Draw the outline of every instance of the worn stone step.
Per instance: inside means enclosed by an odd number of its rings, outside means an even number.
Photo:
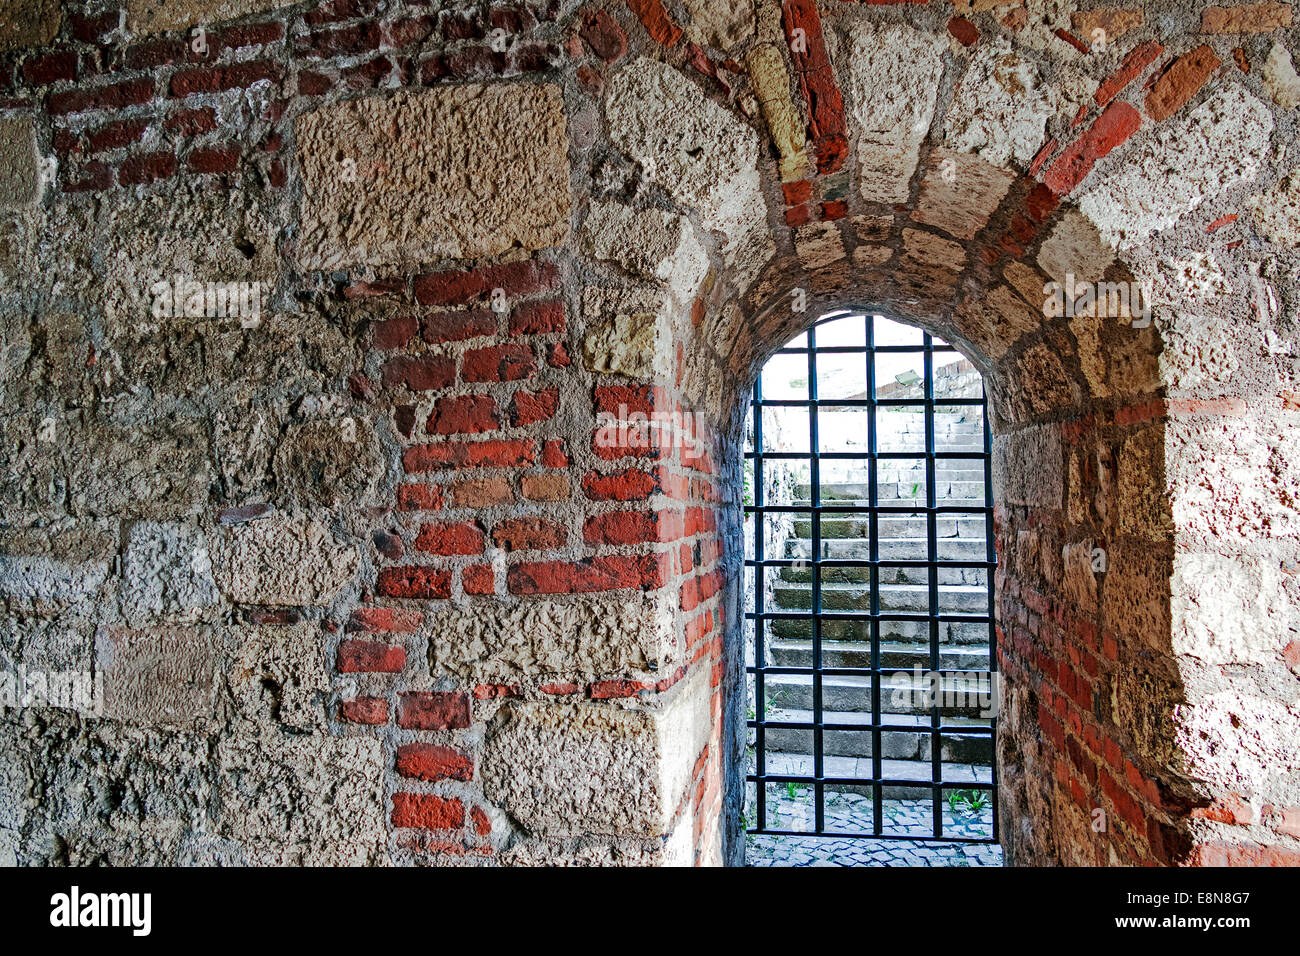
[[[931,778],[931,765],[928,761],[882,759],[882,776],[887,779],[918,781],[918,786],[895,785],[883,787],[883,799],[928,799],[932,790],[923,784]],[[766,757],[766,772],[770,774],[812,776],[814,769],[814,757],[808,753],[768,753]],[[822,769],[826,776],[866,779],[872,776],[872,759],[852,756],[825,756]],[[944,784],[959,787],[966,783],[991,783],[991,767],[955,762],[943,765]],[[873,788],[869,786],[827,784],[826,789],[861,793],[870,796]],[[754,758],[750,756],[750,772],[755,771]],[[772,787],[784,787],[784,784],[768,784]]]
[[[940,613],[957,613],[978,614],[987,612],[988,598],[987,588],[973,585],[941,585],[938,590],[938,609]],[[928,586],[916,584],[882,584],[879,589],[881,611],[913,612],[924,613],[930,611]],[[821,606],[823,610],[871,611],[871,588],[855,583],[823,583],[821,590]],[[778,608],[792,610],[812,608],[812,587],[778,580],[774,589],[774,600]]]
[[[931,688],[925,677],[918,679],[910,672],[903,671],[886,677],[881,690],[881,709],[884,714],[928,715],[931,709],[924,694]],[[851,676],[822,676],[822,710],[834,711],[872,713],[871,677]],[[988,690],[987,677],[982,685],[974,679],[943,675],[938,712],[946,717],[982,717],[989,705],[978,696]],[[766,675],[764,708],[813,710],[813,674]]]
[[[822,753],[829,756],[872,757],[875,739],[870,731],[871,717],[869,713],[823,711],[823,722],[830,724],[862,724],[863,730],[823,730]],[[914,715],[896,715],[889,718],[892,724],[915,724],[916,731],[881,731],[881,753],[886,760],[929,760],[933,741],[928,718]],[[992,764],[993,742],[989,734],[942,733],[940,737],[940,752],[942,761],[984,765]],[[810,730],[766,726],[764,733],[764,748],[769,754],[780,753],[810,754],[814,748],[814,733]],[[767,720],[782,722],[813,722],[812,710],[773,709],[765,715]],[[946,723],[986,728],[988,721],[979,719],[953,718]],[[751,729],[752,740],[756,730]]]
[[[880,662],[882,668],[907,670],[917,666],[928,669],[930,663],[929,642],[881,641]],[[867,641],[833,641],[824,639],[822,643],[822,663],[824,667],[838,668],[857,667],[867,668],[871,666],[871,643]],[[989,648],[987,642],[978,644],[939,645],[939,668],[968,670],[987,669],[989,662]],[[812,667],[812,639],[783,638],[771,641],[768,648],[769,664],[786,667]]]
[[[960,622],[940,622],[938,626],[940,645],[963,644],[988,644],[990,626],[986,623]],[[881,640],[905,643],[919,643],[929,646],[929,623],[922,621],[881,621],[880,626]],[[871,621],[845,621],[823,620],[821,628],[823,640],[850,640],[869,641],[871,636]],[[778,619],[769,622],[769,631],[775,637],[786,639],[812,639],[812,618],[808,618]]]
[[[956,585],[972,585],[985,586],[987,582],[987,570],[980,568],[951,568],[939,567],[938,581],[941,586]],[[871,567],[846,567],[822,566],[821,579],[823,583],[848,583],[869,584],[871,580]],[[930,572],[925,568],[902,568],[880,567],[879,579],[882,584],[928,584]],[[880,560],[926,560],[926,543],[921,541],[920,546],[900,551],[881,549]],[[801,567],[779,568],[779,579],[793,583],[810,583],[813,579],[813,568],[811,564]],[[939,560],[983,560],[985,556],[983,542],[978,542],[979,550],[957,556],[946,556],[941,544]],[[811,544],[806,547],[793,549],[795,554],[786,554],[788,558],[810,560]],[[861,542],[861,555],[845,556],[842,560],[866,560],[871,556],[867,542]]]

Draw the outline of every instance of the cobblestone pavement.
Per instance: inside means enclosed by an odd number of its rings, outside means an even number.
[[[746,840],[746,861],[748,866],[1002,866],[1001,848],[991,844],[935,843],[912,840],[841,839],[833,837],[809,837],[748,834]],[[826,829],[850,832],[872,830],[872,802],[869,797],[852,793],[827,793],[825,817]],[[884,830],[888,833],[930,834],[932,825],[932,806],[928,800],[885,800],[884,805]],[[776,799],[768,798],[768,826],[786,829],[812,829],[814,809],[810,791],[796,787],[793,796],[783,793]],[[989,807],[973,812],[943,806],[944,833],[956,836],[990,836],[993,818]]]

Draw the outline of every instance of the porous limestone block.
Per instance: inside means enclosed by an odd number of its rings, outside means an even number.
[[[126,723],[161,729],[198,729],[212,720],[215,713],[219,672],[213,634],[209,628],[158,627],[141,629],[121,628],[104,629],[96,638],[96,670],[103,675],[103,716]]]
[[[534,250],[556,246],[567,232],[570,209],[568,139],[561,90],[555,84],[474,84],[361,98],[326,106],[297,118],[296,133],[304,183],[299,260],[308,268],[327,269],[353,263],[382,264],[498,255],[514,248]]]
[[[780,155],[780,177],[783,182],[794,182],[805,178],[811,173],[805,147],[807,136],[805,124],[794,107],[785,56],[776,44],[761,44],[754,47],[746,57],[746,65],[753,89],[774,144]]]
[[[1265,89],[1276,103],[1286,109],[1293,109],[1300,104],[1300,76],[1298,76],[1289,51],[1280,43],[1275,42],[1261,70],[1261,78]]]
[[[60,26],[62,12],[60,0],[0,0],[0,50],[27,49],[46,46],[53,40]]]
[[[286,498],[327,507],[366,501],[372,493],[385,468],[373,427],[359,415],[339,418],[320,419],[290,427],[276,450],[274,464],[277,487]]]
[[[1054,281],[1064,285],[1074,285],[1084,282],[1101,282],[1105,271],[1114,260],[1114,254],[1095,225],[1086,217],[1075,209],[1069,209],[1040,246],[1036,262]],[[1040,289],[1040,302],[1047,297]]]
[[[695,236],[694,229],[686,217],[658,209],[636,209],[620,203],[594,201],[583,227],[583,240],[588,251],[599,259],[615,261],[634,275],[657,282],[671,290],[679,303],[689,303],[708,270],[708,258]]]
[[[1019,55],[1007,39],[995,38],[976,53],[956,89],[945,122],[945,143],[956,150],[975,153],[996,166],[1007,166],[1013,161],[1021,167],[1028,165],[1042,144],[1046,122],[1055,113],[1055,105],[1035,64]]]
[[[754,131],[726,108],[706,98],[698,86],[673,68],[642,56],[628,64],[610,80],[605,99],[606,118],[612,142],[640,165],[646,177],[664,189],[674,200],[697,211],[705,228],[723,233],[725,240],[722,250],[723,258],[736,270],[738,285],[747,286],[776,249],[766,223],[766,207],[758,183],[758,139]]]
[[[122,602],[124,610],[132,617],[147,615],[192,616],[219,602],[219,596],[212,575],[212,563],[205,535],[197,528],[179,523],[142,521],[132,524],[127,534],[127,544],[123,564]]]
[[[225,529],[214,545],[216,580],[223,593],[237,603],[280,606],[329,605],[340,590],[351,580],[357,569],[358,557],[354,548],[337,544],[329,530],[318,521],[307,517],[277,516]]]
[[[476,683],[506,682],[524,676],[551,675],[611,677],[658,671],[681,662],[680,635],[675,631],[673,608],[662,594],[649,593],[616,599],[584,597],[566,601],[534,600],[522,603],[493,605],[480,604],[471,609],[456,609],[436,614],[429,619],[429,667],[434,676],[451,675]]]
[[[860,192],[867,201],[895,203],[908,201],[910,181],[919,160],[919,149],[926,136],[934,114],[946,43],[942,38],[903,24],[874,24],[868,21],[857,21],[848,32],[841,73],[851,106],[847,119],[857,154]]]
[[[1292,575],[1283,570],[1281,556],[1233,555],[1181,552],[1175,554],[1171,593],[1174,653],[1191,655],[1210,665],[1267,665],[1279,659],[1286,645],[1300,630],[1300,591]]]
[[[619,288],[588,288],[583,292],[582,308],[587,330],[583,345],[584,364],[592,371],[623,374],[633,378],[647,379],[657,375],[671,375],[672,364],[671,301],[664,291],[653,287],[632,287]]]
[[[928,168],[923,178],[917,205],[911,216],[912,220],[935,226],[958,238],[971,239],[986,225],[990,216],[1006,194],[1015,177],[1014,173],[991,164],[978,156],[938,146],[930,155]]]
[[[247,865],[373,865],[382,861],[386,832],[384,786],[386,760],[381,740],[368,737],[335,738],[324,734],[286,735],[270,732],[257,736],[238,736],[222,740],[219,751],[222,822],[219,835],[241,848]]]
[[[226,672],[226,683],[242,719],[261,726],[283,728],[293,732],[324,731],[327,725],[325,702],[329,689],[327,665],[320,630],[309,621],[289,626],[276,625],[230,629],[226,637],[233,650]]]
[[[658,708],[635,705],[624,707],[595,704],[510,703],[503,707],[485,733],[481,770],[485,795],[532,834],[550,837],[596,834],[654,837],[666,837],[711,730],[709,668],[698,667],[671,690]]]
[[[29,118],[0,119],[0,207],[17,207],[31,204],[40,197],[40,176],[33,121]]]
[[[993,451],[993,479],[998,498],[1010,504],[1059,509],[1063,504],[1064,480],[1064,463],[1059,425],[1045,424],[1019,428],[1014,431],[995,436]]]
[[[1202,695],[1174,710],[1174,732],[1179,745],[1180,761],[1189,775],[1256,803],[1280,806],[1300,806],[1300,708],[1295,702],[1228,690]]]
[[[754,0],[682,0],[690,17],[685,31],[689,39],[703,46],[713,46],[723,50],[729,50],[741,44],[754,34],[755,26]]]
[[[1260,233],[1272,242],[1291,247],[1300,246],[1300,174],[1293,172],[1267,193],[1252,198],[1248,204]]]
[[[202,24],[211,25],[289,5],[293,0],[127,0],[127,26],[134,33],[151,33],[181,29]]]
[[[1165,462],[1165,432],[1163,427],[1151,427],[1143,430],[1125,441],[1119,453],[1117,495],[1119,506],[1119,528],[1121,532],[1154,541],[1164,541],[1171,527],[1170,503]]]
[[[1186,114],[1145,133],[1104,159],[1105,170],[1078,199],[1078,209],[1097,226],[1104,240],[1114,248],[1127,248],[1143,244],[1156,232],[1174,225],[1181,217],[1235,185],[1254,179],[1264,165],[1274,124],[1267,105],[1239,86],[1226,87]]]

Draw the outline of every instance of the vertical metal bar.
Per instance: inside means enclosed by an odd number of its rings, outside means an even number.
[[[880,634],[880,569],[876,563],[879,559],[879,521],[876,509],[879,503],[878,472],[879,465],[877,421],[875,351],[875,315],[866,315],[866,377],[869,419],[868,424],[869,548],[870,611],[872,618],[870,622],[871,698],[873,834],[883,834],[883,744],[881,726],[883,722]]]
[[[990,722],[991,765],[991,781],[992,839],[999,840],[998,821],[998,807],[997,716],[1000,706],[1000,695],[998,682],[997,639],[995,620],[996,599],[995,590],[996,585],[995,564],[997,559],[994,532],[991,464],[992,450],[992,438],[986,390],[981,376],[981,413],[983,417],[984,455],[984,489],[986,560],[991,565],[986,572],[988,604],[989,673],[990,689],[999,696],[993,701],[993,717]]]
[[[936,443],[935,425],[933,348],[931,336],[924,332],[924,400],[927,545],[930,652],[931,674],[938,674],[940,665],[939,646],[939,601],[937,551]],[[939,700],[935,700],[930,709],[931,790],[933,821],[933,837],[941,836],[943,828],[942,812],[941,724]],[[939,687],[941,700],[942,684],[940,680]]]
[[[808,361],[809,432],[812,550],[812,651],[813,663],[812,684],[814,760],[815,831],[824,831],[824,801],[823,704],[821,615],[822,611],[821,544],[821,509],[818,416],[817,399],[816,324],[807,329]]]
[[[764,465],[763,458],[764,442],[763,427],[762,374],[761,369],[753,390],[754,500],[754,518],[755,590],[754,651],[755,671],[754,677],[755,747],[756,774],[761,778],[766,775],[765,730],[765,621],[762,616],[765,610],[765,510]],[[766,783],[760,779],[756,783],[757,825],[760,830],[767,829]]]

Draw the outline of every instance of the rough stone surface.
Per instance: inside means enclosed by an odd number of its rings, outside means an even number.
[[[133,32],[148,33],[175,30],[202,24],[214,24],[288,5],[288,0],[127,0],[127,25]]]
[[[1015,177],[1013,173],[992,165],[979,157],[939,147],[930,154],[927,172],[922,180],[920,196],[912,216],[913,220],[935,226],[958,238],[971,239],[983,227],[1006,193]]]
[[[219,674],[213,634],[207,629],[154,628],[141,630],[113,629],[101,634],[97,642],[97,668],[102,671],[104,683],[104,715],[113,719],[142,726],[187,729],[208,723],[215,716],[216,694]]]
[[[806,131],[802,120],[794,107],[790,90],[790,79],[783,52],[775,44],[761,44],[751,50],[746,60],[749,76],[770,135],[780,154],[780,177],[783,182],[792,182],[804,179],[810,171],[806,150]]]
[[[633,378],[648,378],[656,371],[663,371],[670,367],[671,360],[669,327],[665,297],[659,290],[651,288],[622,290],[589,288],[583,294],[583,312],[589,328],[582,348],[586,366],[596,372],[617,372]]]
[[[934,116],[945,41],[903,24],[877,25],[863,22],[850,31],[843,59],[846,91],[851,104],[848,119],[858,157],[860,193],[865,200],[879,202],[899,202],[907,200],[910,181],[918,162],[920,149]]]
[[[264,519],[224,530],[214,544],[216,580],[223,593],[238,603],[296,606],[307,605],[329,605],[339,591],[351,580],[357,569],[357,557],[353,549],[337,545],[330,531],[318,521],[303,517],[282,516]]]
[[[196,617],[203,609],[218,603],[219,597],[212,573],[212,562],[205,535],[188,525],[141,521],[132,525],[129,531],[123,566],[124,585],[123,606],[129,616],[162,615],[177,617]]]
[[[1023,167],[1029,163],[1043,141],[1046,122],[1056,111],[1055,103],[1047,92],[1035,64],[1015,51],[1006,39],[996,39],[981,49],[972,60],[956,91],[950,108],[944,120],[946,143],[955,150],[976,153],[993,166],[1006,166],[1013,162]]]
[[[1077,200],[1080,211],[1094,222],[1111,247],[1127,247],[1144,243],[1156,232],[1171,227],[1179,218],[1238,183],[1252,180],[1261,170],[1273,128],[1272,116],[1262,102],[1237,86],[1220,91],[1180,119],[1175,118],[1132,146],[1107,156],[1108,173],[1102,175]]]
[[[0,206],[22,206],[33,202],[39,197],[40,183],[33,123],[28,119],[0,119]]]
[[[1059,430],[1051,424],[1022,428],[1008,435],[994,437],[993,479],[1002,499],[1009,503],[1054,508],[1062,507],[1062,475],[1064,465]]]
[[[704,670],[698,669],[680,683],[663,709],[624,709],[585,703],[556,705],[510,704],[503,708],[487,731],[481,770],[486,794],[531,833],[548,836],[567,836],[585,833],[652,836],[667,835],[676,807],[709,731],[708,684]]]
[[[3,0],[0,4],[0,50],[21,49],[48,45],[58,32],[62,17],[62,10],[60,0]]]
[[[1300,175],[1293,174],[1266,193],[1251,199],[1249,206],[1261,232],[1268,239],[1279,244],[1294,247],[1300,245]]]
[[[481,682],[504,681],[524,675],[598,674],[612,676],[668,669],[680,662],[679,637],[672,632],[671,609],[654,595],[631,600],[575,599],[566,602],[542,601],[502,606],[489,614],[483,606],[471,611],[446,611],[430,621],[429,664],[432,674],[451,674]]]
[[[299,257],[308,268],[327,268],[356,263],[386,264],[450,257],[468,258],[498,254],[515,247],[531,250],[557,245],[567,228],[570,205],[566,125],[559,88],[548,84],[470,85],[397,95],[390,98],[369,97],[322,108],[297,119],[296,133],[305,186]],[[403,141],[420,142],[419,150],[404,149]],[[469,184],[461,180],[461,171],[472,171]]]
[[[669,288],[680,302],[689,302],[708,269],[708,259],[686,217],[655,209],[639,210],[617,203],[594,203],[584,225],[584,239],[591,252],[599,259],[613,260],[638,277],[655,281]]]

